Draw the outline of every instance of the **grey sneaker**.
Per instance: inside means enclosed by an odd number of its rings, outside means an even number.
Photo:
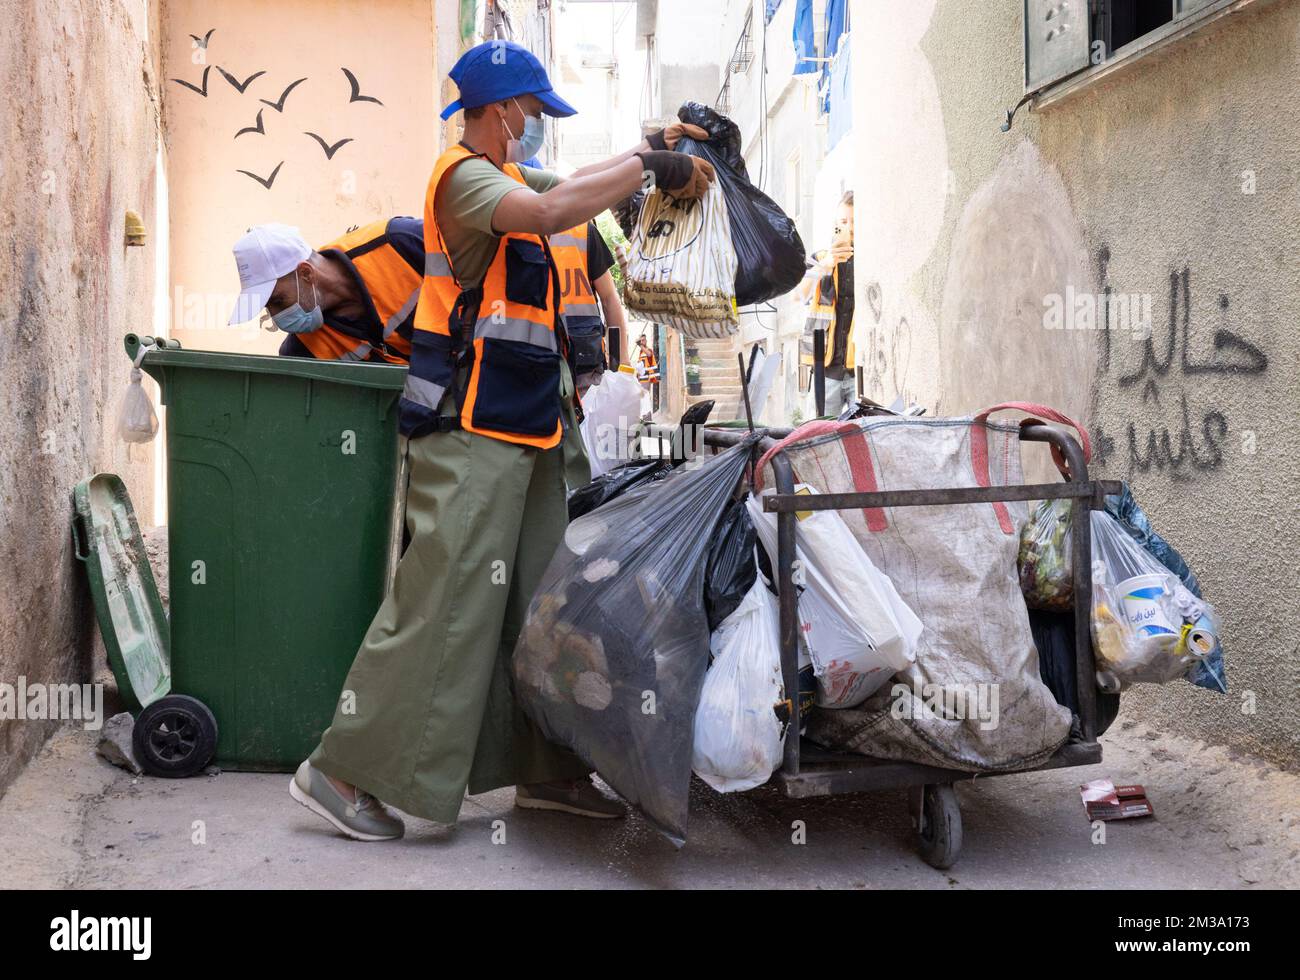
[[[344,797],[321,771],[304,760],[291,780],[289,792],[294,799],[329,822],[340,832],[353,839],[363,841],[375,841],[399,839],[404,835],[404,823],[371,795],[357,789],[355,804]]]
[[[589,776],[581,779],[516,786],[516,807],[559,811],[599,819],[616,819],[625,817],[626,809],[621,802],[609,799],[594,785]]]

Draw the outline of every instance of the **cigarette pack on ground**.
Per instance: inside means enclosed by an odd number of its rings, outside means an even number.
[[[1083,802],[1088,819],[1106,821],[1139,817],[1154,816],[1154,811],[1142,785],[1133,784],[1116,787],[1110,780],[1097,780],[1081,785],[1080,789]]]

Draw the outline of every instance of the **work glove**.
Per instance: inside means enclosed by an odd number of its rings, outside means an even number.
[[[709,139],[709,133],[703,128],[693,124],[679,122],[646,136],[646,141],[652,150],[675,150],[677,143],[683,135],[688,136],[698,141],[704,141]]]
[[[715,177],[713,166],[705,160],[685,154],[667,150],[651,150],[638,153],[644,169],[654,175],[655,186],[674,197],[689,199],[702,197]]]

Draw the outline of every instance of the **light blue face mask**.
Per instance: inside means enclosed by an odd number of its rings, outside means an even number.
[[[507,148],[507,158],[509,162],[520,163],[536,155],[543,147],[545,140],[545,126],[542,116],[530,116],[525,113],[522,138],[516,139],[507,125],[507,132],[510,136]],[[516,100],[512,99],[522,112],[522,108]]]
[[[301,296],[300,281],[295,271],[295,281],[299,294],[298,299],[292,306],[272,315],[272,320],[279,329],[289,333],[306,333],[320,328],[323,324],[323,312],[319,304],[315,287],[313,282],[313,299],[316,305],[310,310],[304,310],[300,304]]]

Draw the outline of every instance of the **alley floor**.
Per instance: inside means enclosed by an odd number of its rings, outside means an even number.
[[[131,776],[94,755],[95,734],[68,728],[56,735],[0,800],[0,887],[165,888],[368,888],[792,888],[1236,888],[1300,886],[1300,776],[1218,747],[1162,735],[1122,718],[1103,739],[1106,761],[1096,766],[988,779],[960,785],[966,839],[962,857],[945,873],[926,867],[913,853],[904,791],[811,800],[788,800],[772,787],[732,796],[717,795],[696,781],[688,844],[677,852],[637,816],[609,823],[514,808],[512,789],[467,799],[455,829],[407,818],[407,837],[398,843],[360,844],[346,841],[287,796],[288,775],[227,772],[177,781]],[[1080,806],[1078,783],[1101,777],[1145,785],[1156,816],[1107,824],[1105,843],[1096,843]],[[796,820],[806,827],[806,844],[792,842]]]

